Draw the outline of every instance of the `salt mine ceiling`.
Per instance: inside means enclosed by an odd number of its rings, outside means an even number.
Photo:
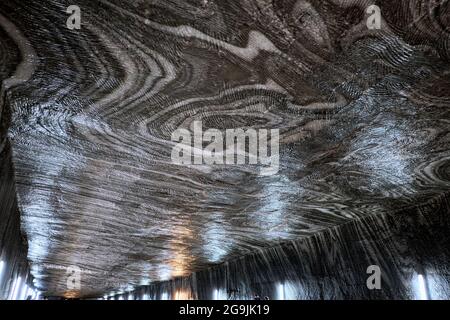
[[[135,0],[75,0],[2,0],[0,6],[0,73],[2,84],[2,124],[8,126],[22,231],[28,242],[28,258],[36,286],[49,295],[90,296],[181,276],[263,248],[302,237],[370,215],[407,208],[449,191],[449,105],[450,101],[449,32],[450,10],[447,1],[241,0]],[[178,129],[194,130],[195,123],[201,123],[203,130],[214,128],[224,132],[230,128],[279,130],[279,164],[273,174],[261,174],[262,164],[174,164],[172,134]],[[81,292],[66,292],[66,269],[75,265],[83,271]],[[369,28],[367,8],[375,1],[381,9],[381,28]],[[72,19],[71,4],[80,8],[80,26]]]

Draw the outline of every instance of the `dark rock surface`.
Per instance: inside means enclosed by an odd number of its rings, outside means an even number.
[[[265,1],[261,0],[219,1],[119,1],[2,0],[0,7],[0,74],[7,73],[9,78],[2,85],[3,122],[8,124],[23,233],[28,237],[28,257],[37,287],[52,295],[86,296],[183,275],[282,242],[296,240],[357,219],[408,209],[436,198],[450,190],[449,141],[450,64],[449,9],[448,1],[376,1],[382,12],[381,30],[369,30],[366,26],[368,1]],[[276,175],[263,177],[252,166],[181,166],[172,164],[170,135],[176,128],[188,128],[197,119],[212,128],[275,128],[280,130],[280,170]],[[67,292],[65,269],[74,264],[83,270],[81,292]],[[81,30],[68,30],[66,8],[73,3],[81,7]]]
[[[280,245],[262,249],[201,271],[195,272],[188,276],[143,286],[130,293],[126,292],[120,294],[116,291],[109,299],[204,299],[253,299],[255,294],[272,299],[292,300],[351,299],[386,299],[390,300],[419,299],[446,300],[450,299],[450,217],[449,213],[450,203],[448,195],[433,199],[417,206],[395,212],[376,214],[316,233],[312,236],[286,242]],[[373,271],[366,272],[369,267],[379,267],[380,277],[379,288],[369,289],[366,282]],[[422,289],[419,280],[420,275],[424,280]]]

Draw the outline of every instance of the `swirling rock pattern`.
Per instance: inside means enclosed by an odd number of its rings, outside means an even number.
[[[368,30],[365,11],[372,1],[304,0],[273,1],[263,0],[216,1],[208,0],[170,1],[76,0],[81,9],[82,29],[66,29],[67,9],[73,2],[57,0],[3,0],[1,4],[0,62],[13,55],[22,57],[15,73],[2,85],[4,115],[8,118],[22,228],[28,239],[28,256],[36,286],[48,294],[71,296],[93,296],[107,291],[182,276],[254,250],[301,237],[377,213],[392,212],[414,206],[449,191],[449,91],[450,87],[448,1],[377,1],[382,13],[381,30]],[[275,176],[261,177],[251,166],[181,166],[172,164],[170,134],[178,128],[190,128],[194,120],[202,120],[206,127],[280,129],[280,171]],[[81,291],[67,291],[65,268],[75,265],[82,269]]]

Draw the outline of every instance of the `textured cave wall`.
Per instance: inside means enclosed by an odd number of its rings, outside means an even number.
[[[449,190],[449,102],[450,74],[449,61],[448,2],[406,0],[398,1],[375,1],[382,8],[382,30],[367,30],[365,10],[371,1],[255,1],[178,1],[78,0],[82,13],[82,29],[66,29],[67,7],[73,1],[57,0],[3,0],[0,4],[2,58],[6,57],[4,66],[15,67],[6,60],[11,53],[22,64],[4,88],[5,104],[10,112],[9,134],[22,229],[28,240],[28,257],[37,287],[49,295],[98,296],[108,292],[185,275],[289,241],[301,241],[353,221],[398,212],[435,199]],[[194,120],[203,120],[206,128],[276,128],[280,130],[280,172],[273,177],[261,177],[255,167],[179,166],[172,164],[170,135],[176,128],[189,128]],[[74,265],[83,270],[80,291],[67,293],[67,268]],[[419,259],[411,254],[409,260]]]
[[[32,285],[32,280],[29,276],[29,267],[27,257],[27,244],[20,227],[20,214],[18,210],[11,157],[11,149],[8,143],[3,139],[3,145],[0,154],[0,260],[4,263],[0,279],[0,299],[7,299],[11,297],[14,281],[20,276],[22,280],[22,284],[25,283]]]
[[[0,91],[0,261],[4,262],[0,277],[0,300],[10,298],[12,291],[14,282],[19,276],[23,279],[23,283],[33,284],[29,276],[29,267],[27,257],[27,243],[26,239],[21,231],[20,218],[20,213],[18,209],[12,159],[12,152],[10,144],[7,138],[7,130],[9,126],[10,112],[8,105],[5,101],[7,97],[3,84]],[[0,28],[0,50],[1,54],[0,61],[0,81],[2,82],[13,74],[14,69],[19,63],[19,58],[12,42],[4,33]]]
[[[286,243],[280,246],[262,250],[204,271],[197,272],[189,276],[142,287],[136,291],[123,293],[122,297],[126,299],[235,299],[252,299],[255,294],[272,299],[280,299],[280,284],[284,285],[284,298],[293,300],[300,299],[422,299],[418,283],[418,274],[424,275],[427,298],[435,300],[450,299],[450,199],[448,194],[421,205],[388,214],[375,215],[334,228],[307,238]],[[368,290],[366,282],[371,273],[367,274],[367,268],[372,265],[380,266],[381,273],[381,289]],[[111,295],[109,299],[119,299],[120,295]]]

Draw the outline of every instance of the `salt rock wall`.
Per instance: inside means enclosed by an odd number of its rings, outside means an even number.
[[[421,299],[448,300],[450,296],[450,203],[448,194],[416,207],[409,208],[393,213],[372,216],[356,221],[301,239],[258,251],[209,269],[194,273],[189,276],[145,286],[130,292],[107,294],[108,299],[158,300],[163,299],[253,299],[257,294],[260,298],[297,300],[310,299],[318,300],[323,299]],[[367,287],[368,280],[374,273],[369,267],[379,267],[381,279],[379,288]],[[420,275],[424,280],[421,289]]]
[[[1,0],[0,9],[2,70],[13,66],[2,84],[3,107],[9,115],[8,128],[21,228],[28,241],[28,255],[35,286],[48,295],[72,297],[93,297],[107,292],[180,277],[280,244],[312,237],[356,220],[398,212],[441,197],[449,188],[449,13],[448,2],[408,0],[374,2],[381,8],[381,29],[371,31],[367,26],[369,1],[310,0],[286,1],[239,0],[233,1],[193,0],[189,1],[61,0]],[[171,134],[180,127],[192,131],[192,124],[200,119],[206,128],[280,129],[280,167],[276,175],[261,177],[258,165],[229,166],[219,165],[181,166],[171,162]],[[66,8],[75,3],[81,10],[81,29],[68,29]],[[67,289],[67,270],[75,266],[82,271],[80,290]],[[20,64],[3,63],[12,54]]]
[[[0,221],[0,300],[4,300],[13,298],[14,288],[16,281],[20,277],[22,285],[27,284],[32,287],[32,278],[29,273],[29,264],[27,258],[27,242],[22,233],[20,226],[20,214],[18,209],[13,176],[13,171],[11,159],[11,151],[10,146],[4,144],[3,148],[0,152]],[[22,292],[17,292],[18,297]]]

